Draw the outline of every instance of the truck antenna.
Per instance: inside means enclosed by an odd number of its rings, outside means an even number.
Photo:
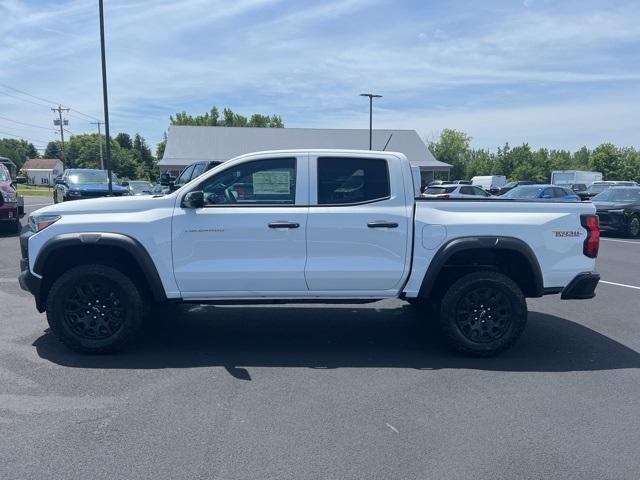
[[[382,150],[382,151],[386,151],[386,149],[393,135],[393,133],[391,133],[388,140],[387,141],[383,149]]]

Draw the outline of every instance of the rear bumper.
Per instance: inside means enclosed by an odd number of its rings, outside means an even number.
[[[595,272],[584,272],[579,274],[562,290],[561,299],[565,300],[576,299],[590,299],[595,297],[595,290],[600,279],[600,275]]]

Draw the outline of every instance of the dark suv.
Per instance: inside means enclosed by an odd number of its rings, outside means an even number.
[[[21,226],[19,216],[18,199],[18,195],[8,169],[2,164],[0,164],[0,223],[4,225],[8,223],[13,231],[18,232],[21,230]]]
[[[171,191],[175,191],[207,171],[223,163],[219,161],[200,161],[189,165],[182,170],[176,180],[172,179],[169,174],[166,173],[161,175],[160,183]]]
[[[94,169],[67,169],[62,176],[57,178],[53,196],[54,203],[58,203],[70,200],[74,200],[90,198],[103,197],[108,196],[108,176],[106,171]],[[112,174],[112,196],[119,196],[129,195],[129,188],[119,184],[116,174]]]

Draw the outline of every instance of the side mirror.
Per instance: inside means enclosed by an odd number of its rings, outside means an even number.
[[[171,176],[169,173],[164,173],[160,175],[160,185],[165,186],[169,186],[172,177]]]
[[[26,184],[27,182],[27,178],[23,176],[18,176],[17,178],[16,176],[15,183],[18,184]]]
[[[195,209],[204,207],[204,196],[203,191],[191,191],[185,195],[182,201],[182,208],[191,208]]]

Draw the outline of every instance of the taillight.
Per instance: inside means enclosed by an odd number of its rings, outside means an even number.
[[[587,229],[587,236],[583,244],[583,252],[587,257],[596,258],[599,250],[600,234],[599,217],[596,215],[581,215],[581,223],[583,227]]]

